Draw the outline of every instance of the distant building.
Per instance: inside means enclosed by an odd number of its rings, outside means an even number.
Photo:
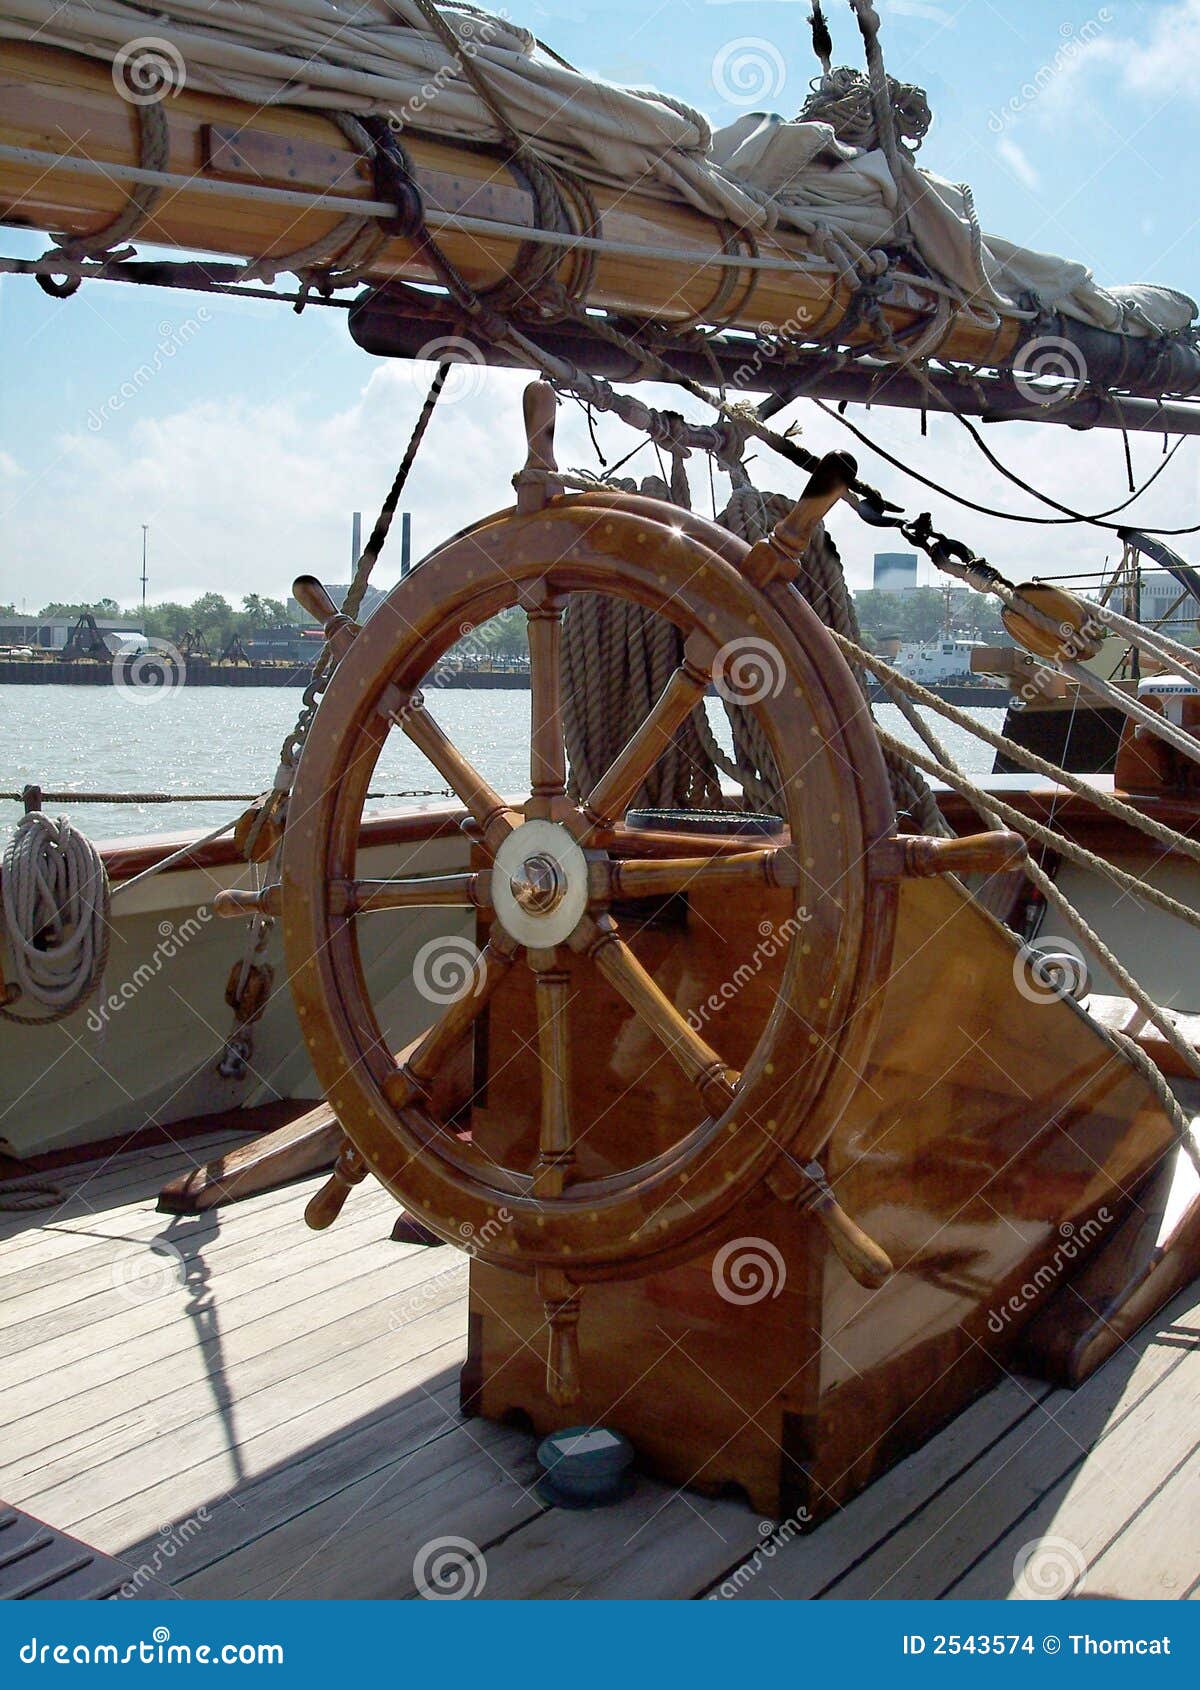
[[[313,664],[323,647],[323,633],[319,627],[310,621],[307,625],[275,626],[253,630],[243,643],[247,655],[252,662],[286,662],[298,664]]]
[[[65,647],[79,617],[38,617],[12,616],[0,620],[0,648],[27,647],[35,650],[60,651]],[[136,645],[144,642],[144,630],[135,618],[108,619],[97,616],[96,625],[106,644],[115,653],[123,644]]]
[[[1197,639],[1197,619],[1200,614],[1200,606],[1190,594],[1186,594],[1176,579],[1165,570],[1142,572],[1140,592],[1140,621],[1153,625],[1161,623],[1164,630],[1184,643],[1194,644]],[[1125,610],[1120,588],[1112,600],[1113,607],[1121,611]]]
[[[874,564],[873,586],[876,591],[901,592],[913,590],[917,585],[917,555],[908,553],[875,553]]]

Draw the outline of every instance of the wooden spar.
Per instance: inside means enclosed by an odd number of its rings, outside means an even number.
[[[716,366],[729,389],[776,396],[771,413],[805,394],[816,394],[831,404],[842,402],[979,417],[986,422],[1028,421],[1080,429],[1124,429],[1130,433],[1200,435],[1200,405],[1194,401],[1136,397],[1089,386],[1048,406],[1023,395],[1010,373],[960,378],[953,369],[934,367],[923,378],[873,358],[837,362],[819,348],[782,358],[735,335],[708,336],[702,349],[684,342],[664,355],[674,372],[710,386]],[[415,358],[434,340],[462,332],[462,312],[447,295],[395,285],[373,289],[356,301],[348,316],[352,339],[373,356]],[[640,361],[578,322],[538,324],[535,340],[542,350],[592,375],[619,383],[640,380]],[[536,368],[517,345],[480,341],[479,360],[498,367]],[[1130,366],[1136,360],[1136,343],[1102,330],[1089,332],[1121,347]],[[1083,325],[1074,325],[1072,332],[1081,336]]]
[[[169,128],[169,171],[205,184],[223,180],[233,190],[228,198],[186,187],[165,189],[138,236],[140,242],[252,258],[279,256],[303,248],[332,231],[343,212],[268,201],[244,190],[266,185],[373,201],[371,164],[357,158],[330,119],[299,108],[256,109],[247,103],[185,90],[161,102]],[[594,192],[604,237],[625,250],[598,254],[588,304],[671,322],[704,315],[726,278],[728,232],[718,221],[684,207],[622,190],[599,188]],[[0,144],[129,167],[138,164],[138,108],[119,98],[106,63],[54,48],[7,42],[0,82]],[[532,199],[501,159],[482,149],[405,135],[405,141],[426,206],[437,211],[527,228],[535,227]],[[75,236],[97,231],[125,204],[126,189],[117,181],[6,160],[0,163],[0,216],[7,222]],[[722,317],[747,328],[762,326],[797,333],[822,321],[833,327],[850,304],[850,292],[827,269],[758,270],[741,269]],[[509,272],[519,243],[513,235],[483,234],[475,224],[471,232],[442,228],[437,239],[468,282],[476,289],[494,285]],[[1022,337],[1025,325],[1013,318],[1000,327],[963,316],[955,325],[944,348],[947,357],[989,364],[1010,355]],[[372,279],[435,280],[412,240],[395,236],[371,263]],[[897,279],[884,310],[896,332],[922,321],[935,307],[935,295],[918,280]],[[801,239],[763,237],[761,258],[810,260]],[[247,125],[237,140],[246,160],[239,170],[219,132]],[[862,324],[845,338],[860,345],[874,337]],[[651,256],[638,257],[629,247],[651,247]],[[564,254],[563,275],[573,262]]]

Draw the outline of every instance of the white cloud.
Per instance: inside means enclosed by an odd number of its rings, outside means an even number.
[[[1162,102],[1178,96],[1195,99],[1200,91],[1200,0],[1173,0],[1150,14],[1144,36],[1116,34],[1117,16],[1109,5],[1098,8],[1081,27],[1063,36],[1053,59],[1054,78],[1044,92],[1043,118],[1057,121],[1067,117],[1077,119],[1083,106],[1097,102],[1107,110],[1114,91],[1121,96]]]
[[[1040,177],[1027,156],[1014,140],[1006,136],[997,141],[996,148],[997,154],[1022,184],[1031,190],[1036,190],[1040,185]]]
[[[314,423],[291,403],[239,397],[191,405],[161,416],[26,445],[21,481],[10,482],[6,579],[0,597],[25,597],[31,610],[50,599],[114,597],[136,602],[142,522],[150,523],[150,597],[187,599],[216,590],[235,602],[249,591],[284,597],[295,575],[309,571],[328,581],[348,578],[351,511],[360,509],[368,528],[389,486],[432,373],[431,367],[380,362],[353,402]],[[525,375],[489,371],[481,391],[438,407],[401,504],[412,513],[418,557],[472,519],[512,503],[511,477],[524,457],[520,402]],[[1013,579],[1094,569],[1115,552],[1115,536],[1087,528],[1018,526],[967,511],[890,468],[828,417],[802,402],[792,411],[811,450],[847,447],[858,459],[861,473],[912,513],[929,508],[937,525],[962,539]],[[1080,435],[1058,425],[985,426],[988,445],[1027,480],[1074,507],[1098,512],[1126,496],[1120,436],[1107,431]],[[934,481],[1001,509],[1049,515],[990,469],[956,421],[931,415],[925,439],[916,413],[851,407],[849,415],[869,436]],[[1189,442],[1130,520],[1173,526],[1195,521],[1197,446]],[[833,525],[853,587],[869,586],[873,553],[896,545],[888,531],[867,529],[848,512],[838,512]],[[580,408],[568,400],[559,410],[559,463],[598,468]],[[751,442],[751,476],[761,488],[798,494],[805,474]],[[624,426],[601,416],[596,427],[611,463],[639,442]],[[707,420],[707,410],[684,396],[648,386],[638,396]],[[1161,436],[1132,442],[1139,482],[1158,465]],[[710,511],[707,462],[697,457],[689,465],[696,508]],[[378,584],[391,585],[399,570],[396,538],[375,571]],[[655,473],[655,453],[647,444],[625,473]],[[1173,541],[1186,556],[1200,554],[1200,543]],[[717,501],[723,504],[728,484],[717,476]]]

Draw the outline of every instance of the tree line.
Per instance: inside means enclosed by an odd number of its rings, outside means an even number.
[[[167,600],[145,607],[144,628],[148,636],[174,642],[186,633],[201,633],[211,650],[219,653],[235,635],[245,642],[254,631],[290,626],[292,620],[284,601],[256,594],[246,594],[237,610],[221,594],[209,592],[189,604]],[[864,640],[873,650],[890,635],[907,642],[927,642],[941,638],[945,614],[945,598],[939,589],[927,586],[902,593],[868,590],[855,594],[855,604]],[[1002,644],[1011,643],[1004,630],[996,601],[965,589],[951,600],[951,629],[956,636]],[[515,658],[526,655],[524,617],[513,607],[463,639],[461,647],[495,657]],[[89,603],[49,603],[38,612],[38,618],[61,617],[76,618],[88,610],[98,618],[143,622],[141,609],[122,609],[114,599],[105,598]],[[0,614],[16,615],[12,605],[0,607]]]

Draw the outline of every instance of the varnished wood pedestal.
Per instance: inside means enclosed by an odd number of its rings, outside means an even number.
[[[815,1523],[956,1415],[1014,1359],[1026,1324],[1118,1227],[1172,1139],[1170,1125],[1145,1081],[1103,1041],[1071,1001],[1030,998],[1016,989],[1013,941],[951,881],[903,881],[896,960],[871,1061],[823,1159],[841,1205],[888,1251],[898,1271],[878,1292],[854,1284],[813,1221],[763,1194],[730,1216],[724,1244],[742,1240],[721,1272],[720,1244],[665,1272],[585,1287],[580,1328],[582,1400],[557,1409],[545,1394],[545,1316],[532,1279],[472,1262],[469,1353],[461,1384],[464,1407],[493,1419],[524,1416],[540,1434],[573,1423],[606,1423],[629,1435],[645,1468],[680,1486],[741,1489],[764,1515]],[[640,958],[683,1011],[703,1015],[704,1036],[735,1066],[746,1058],[771,1004],[780,955],[763,960],[764,940],[787,911],[783,895],[765,891],[755,899],[708,894],[670,902],[632,940]],[[573,1118],[590,1125],[579,1147],[584,1178],[671,1143],[696,1110],[686,1084],[603,984],[579,974],[569,1005],[576,1051]],[[478,1145],[511,1166],[531,1166],[538,1134],[533,1011],[528,982],[515,975],[495,999],[477,1045],[477,1084],[487,1075],[471,1121]],[[730,1284],[734,1261],[758,1256],[771,1283],[756,1301],[754,1280]],[[796,1025],[798,1051],[810,1034]]]

